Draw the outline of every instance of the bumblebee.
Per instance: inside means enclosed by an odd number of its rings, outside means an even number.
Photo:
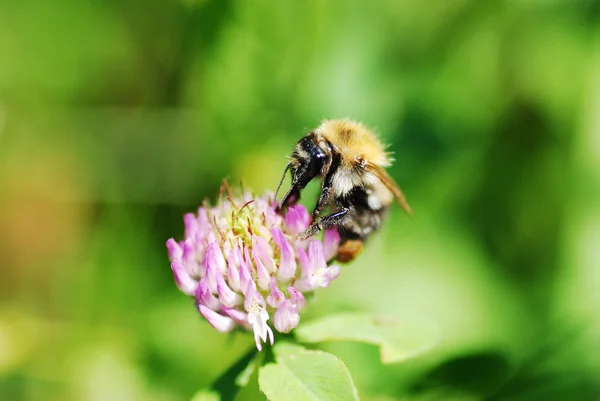
[[[353,259],[362,251],[364,243],[373,232],[379,229],[388,210],[394,199],[407,213],[412,215],[412,211],[402,191],[384,169],[392,164],[392,158],[375,134],[359,123],[351,120],[327,120],[296,143],[276,192],[278,192],[289,170],[292,178],[291,185],[279,203],[280,210],[297,202],[300,198],[300,193],[313,178],[322,179],[320,194],[312,214],[312,223],[307,229],[297,235],[299,239],[307,239],[319,231],[336,226],[341,238],[337,259],[342,262],[348,262]],[[327,209],[330,213],[322,213]]]

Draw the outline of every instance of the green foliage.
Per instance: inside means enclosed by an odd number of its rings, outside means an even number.
[[[301,342],[314,343],[325,341],[353,341],[369,343],[380,347],[381,362],[386,363],[398,363],[417,356],[429,350],[438,343],[440,335],[438,329],[432,322],[422,319],[375,318],[364,314],[347,313],[335,315],[330,315],[314,321],[304,323],[295,330],[296,336]]]
[[[298,400],[303,401],[335,401],[358,400],[358,394],[349,372],[343,362],[334,356],[323,351],[309,350],[299,346],[284,342],[280,342],[274,347],[275,361],[260,368],[259,373],[259,383],[261,391],[265,393],[268,399],[272,401]]]
[[[221,399],[218,392],[217,392],[213,390],[206,389],[205,389],[198,391],[191,399],[191,401],[221,401]]]
[[[174,286],[164,245],[167,238],[181,234],[183,213],[194,211],[206,197],[214,199],[224,176],[259,192],[276,187],[293,143],[323,118],[350,116],[376,129],[396,158],[390,172],[404,190],[415,212],[415,219],[404,218],[396,207],[356,261],[344,267],[338,280],[310,302],[296,334],[303,342],[332,351],[347,365],[363,400],[595,400],[600,392],[597,373],[600,369],[600,280],[598,276],[600,225],[600,85],[599,1],[482,0],[341,2],[337,1],[278,2],[234,0],[126,1],[0,1],[0,320],[0,395],[8,400],[80,401],[112,398],[133,401],[167,401],[218,396],[252,401],[265,399],[258,389],[259,358],[239,361],[253,344],[248,335],[224,336],[212,329]],[[402,318],[388,327],[368,318],[341,313],[351,310]],[[267,374],[296,376],[287,364],[282,372],[272,370],[281,363],[268,360]],[[301,199],[312,207],[318,182]]]
[[[262,363],[264,355],[258,352],[256,348],[252,347],[249,351],[236,362],[229,367],[212,385],[210,389],[200,393],[203,396],[217,396],[219,401],[233,401],[241,388],[246,386],[257,369]]]

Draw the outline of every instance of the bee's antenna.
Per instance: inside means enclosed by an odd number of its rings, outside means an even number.
[[[283,174],[281,179],[279,183],[275,192],[275,199],[277,199],[277,195],[289,169],[290,169],[290,164],[288,163]]]

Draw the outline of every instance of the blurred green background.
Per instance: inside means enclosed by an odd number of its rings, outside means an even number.
[[[404,364],[381,366],[375,346],[351,344],[325,345],[347,364],[364,400],[596,400],[600,399],[600,189],[600,2],[589,0],[504,0],[275,2],[231,0],[131,1],[0,1],[0,400],[188,400],[201,387],[210,383],[253,344],[248,336],[226,337],[211,329],[173,283],[164,241],[183,232],[182,215],[216,194],[223,177],[260,191],[275,188],[293,143],[323,118],[352,117],[375,129],[394,152],[397,160],[391,171],[406,193],[417,217],[409,219],[396,207],[380,234],[374,237],[364,254],[328,289],[319,293],[304,319],[343,310],[432,318],[439,325],[443,340],[435,350]],[[238,399],[261,400],[256,384],[242,391]]]

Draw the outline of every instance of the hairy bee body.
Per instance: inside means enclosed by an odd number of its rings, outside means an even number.
[[[292,172],[292,184],[280,203],[280,209],[300,199],[300,192],[314,177],[322,178],[321,192],[313,213],[313,224],[298,236],[308,238],[320,230],[336,226],[341,238],[341,244],[337,259],[343,262],[351,261],[362,250],[363,244],[372,233],[379,229],[392,202],[396,199],[405,210],[410,213],[410,208],[399,188],[384,169],[391,164],[391,158],[377,137],[360,123],[348,120],[326,120],[316,129],[308,134],[296,144],[287,167]],[[329,209],[330,214],[321,217],[322,212]]]
[[[358,255],[362,250],[363,244],[373,232],[377,231],[381,226],[389,208],[389,204],[379,204],[373,206],[374,195],[369,195],[364,189],[358,189],[353,191],[346,197],[340,200],[339,204],[343,207],[347,207],[349,211],[347,216],[337,227],[341,239],[337,259],[343,262],[348,262]]]

